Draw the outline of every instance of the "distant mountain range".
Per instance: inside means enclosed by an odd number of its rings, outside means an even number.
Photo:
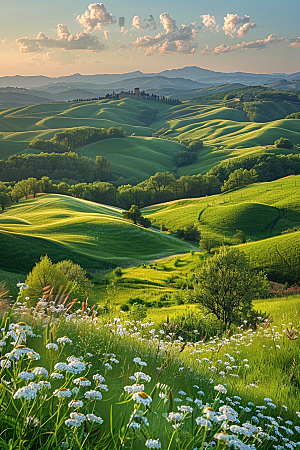
[[[259,74],[239,72],[227,73],[214,71],[193,66],[177,69],[167,70],[157,73],[144,73],[140,71],[136,71],[122,74],[103,74],[87,75],[75,74],[68,76],[55,77],[37,76],[22,76],[18,75],[10,77],[8,76],[0,77],[0,87],[32,87],[37,88],[45,86],[48,84],[59,83],[90,83],[100,85],[104,85],[118,82],[130,79],[157,77],[161,76],[169,78],[182,78],[197,82],[208,84],[216,84],[234,82],[241,82],[245,84],[262,83],[279,81],[281,79],[291,80],[296,79],[300,80],[300,72],[292,74],[279,73],[267,74]]]
[[[251,85],[267,85],[272,88],[283,89],[300,89],[300,72],[292,74],[277,73],[269,74],[259,74],[239,72],[229,73],[217,72],[193,66],[179,69],[166,70],[159,73],[150,73],[146,74],[140,71],[121,74],[107,74],[85,75],[77,74],[59,77],[33,76],[12,76],[0,77],[0,108],[6,108],[37,103],[43,103],[51,101],[65,101],[77,99],[85,99],[105,96],[108,93],[132,90],[137,87],[153,94],[181,99],[197,97],[224,90]]]

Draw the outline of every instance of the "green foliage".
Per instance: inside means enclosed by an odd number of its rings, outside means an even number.
[[[183,231],[183,238],[188,241],[199,241],[200,237],[200,231],[197,225],[192,223],[186,226]]]
[[[194,152],[196,152],[203,148],[203,141],[199,139],[200,140],[193,141],[188,144],[188,150]]]
[[[138,206],[134,205],[132,205],[128,211],[124,211],[123,210],[122,215],[125,220],[129,220],[136,224],[140,225],[148,229],[151,225],[151,221],[147,218],[143,217],[141,212]]]
[[[300,119],[300,112],[296,112],[291,114],[290,113],[287,117],[286,115],[286,119]]]
[[[58,292],[61,287],[66,288],[70,284],[67,275],[63,274],[55,265],[53,265],[49,257],[47,256],[42,256],[40,260],[34,267],[27,277],[25,283],[28,287],[27,291],[23,291],[23,296],[27,298],[27,303],[31,306],[35,305],[41,297],[44,289],[46,287],[54,288],[54,295]]]
[[[0,160],[0,180],[7,181],[20,181],[32,177],[39,179],[45,176],[49,177],[55,181],[60,181],[65,179],[83,182],[91,182],[97,178],[95,171],[96,167],[91,159],[81,156],[74,152],[69,152],[65,153],[54,153],[26,154],[12,156],[6,161]],[[25,196],[26,189],[22,186]]]
[[[139,116],[139,120],[147,125],[149,125],[153,122],[156,121],[157,113],[158,115],[158,111],[156,108],[155,110],[151,108],[144,106],[144,108],[140,111]]]
[[[241,169],[236,169],[235,171],[230,174],[228,180],[224,181],[224,185],[221,188],[222,192],[226,192],[226,191],[254,183],[258,180],[258,175],[255,169],[250,169],[250,170],[239,168]]]
[[[233,238],[236,242],[238,244],[242,244],[246,243],[246,240],[244,232],[241,230],[237,230],[237,232],[233,237]]]
[[[98,171],[110,172],[111,167],[110,163],[108,159],[100,155],[97,155],[95,159],[95,163],[97,167]]]
[[[194,153],[196,152],[183,150],[177,153],[174,159],[176,166],[179,167],[187,166],[187,165],[191,164],[197,160],[197,155]]]
[[[0,181],[0,206],[2,211],[6,208],[10,206],[12,201],[10,188],[4,183]]]
[[[202,234],[200,239],[199,244],[200,249],[202,249],[206,251],[210,254],[212,249],[219,247],[221,246],[220,240],[215,237],[211,235],[205,234],[204,235]]]
[[[276,148],[280,148],[289,149],[293,148],[294,146],[290,139],[282,137],[281,138],[275,141],[275,143],[274,143]]]
[[[113,272],[114,276],[118,277],[116,278],[121,278],[123,273],[121,267],[116,267],[116,268]]]
[[[222,162],[209,171],[207,175],[212,175],[217,177],[219,181],[223,183],[229,177],[231,173],[241,169],[251,171],[251,169],[255,170],[258,175],[257,181],[272,181],[286,176],[296,174],[294,175],[300,174],[300,154],[277,155],[273,153],[267,154],[251,155]]]
[[[251,270],[250,264],[244,253],[234,248],[230,249],[224,246],[213,256],[205,261],[199,270],[196,271],[194,284],[196,299],[206,310],[213,314],[228,327],[232,324],[239,325],[246,319],[252,318],[253,313],[252,308],[252,301],[256,298],[266,295],[268,291],[268,283],[265,275]]]
[[[72,282],[73,290],[73,296],[77,298],[82,301],[88,297],[92,295],[92,290],[93,286],[90,280],[87,276],[86,272],[80,265],[75,263],[70,260],[64,260],[55,264],[56,269],[57,269],[68,278],[69,281]]]
[[[86,144],[93,142],[111,138],[122,138],[126,136],[126,134],[121,127],[110,127],[107,129],[103,128],[85,127],[68,128],[62,132],[58,132],[48,141],[42,141],[36,138],[30,142],[29,147],[38,149],[48,153],[57,152],[61,153],[64,151],[69,150],[73,150]]]

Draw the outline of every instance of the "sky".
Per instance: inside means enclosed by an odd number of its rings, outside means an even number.
[[[222,72],[282,73],[300,72],[300,4],[299,0],[151,0],[109,0],[104,3],[90,3],[84,0],[15,0],[11,2],[2,2],[0,18],[0,76],[27,75],[63,76],[73,74],[124,73],[138,70],[147,73],[188,66],[195,66]]]

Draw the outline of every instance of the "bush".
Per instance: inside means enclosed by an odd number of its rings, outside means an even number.
[[[117,267],[113,272],[114,276],[118,277],[118,278],[122,277],[123,272],[122,271],[121,267]]]
[[[120,310],[125,311],[123,312],[128,312],[130,309],[128,304],[121,304],[120,306]]]
[[[140,297],[136,297],[134,298],[130,298],[128,302],[131,305],[137,304],[141,305],[145,305],[145,301],[141,298]]]
[[[294,146],[290,139],[282,137],[281,138],[275,141],[275,143],[274,143],[276,148],[280,148],[289,149],[293,148]]]

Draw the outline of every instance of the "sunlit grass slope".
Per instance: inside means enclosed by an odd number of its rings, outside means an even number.
[[[174,166],[174,156],[180,148],[175,142],[163,140],[149,139],[154,131],[164,128],[168,130],[164,137],[192,140],[201,138],[204,142],[204,148],[199,152],[197,161],[193,164],[179,169],[179,175],[204,173],[225,159],[269,151],[265,146],[273,144],[277,138],[284,137],[291,139],[294,144],[300,144],[300,121],[295,119],[285,119],[263,123],[248,122],[246,112],[226,107],[222,102],[214,100],[187,100],[178,105],[159,102],[125,99],[121,100],[105,100],[85,102],[73,102],[51,103],[9,109],[0,112],[0,158],[7,159],[10,155],[28,152],[39,152],[28,148],[29,143],[33,138],[50,139],[57,132],[67,128],[83,126],[101,127],[120,126],[127,133],[129,139],[120,141],[115,140],[82,148],[79,152],[93,158],[98,154],[109,158],[116,173],[130,177],[135,176],[139,180],[147,178],[156,172],[171,170]],[[145,106],[158,110],[157,120],[147,127],[139,119],[139,112]],[[129,138],[134,133],[135,139]]]
[[[234,191],[200,199],[187,199],[151,206],[143,209],[143,214],[151,219],[152,223],[163,224],[170,230],[175,230],[186,226],[191,223],[196,223],[201,230],[215,234],[221,237],[232,237],[238,228],[243,230],[247,239],[256,240],[277,235],[289,228],[300,225],[300,176],[294,176],[270,182],[253,184]]]
[[[235,244],[233,237],[237,230],[243,230],[247,241],[255,241],[239,246],[249,255],[254,266],[275,273],[280,277],[281,272],[290,273],[291,279],[300,278],[300,231],[282,235],[282,232],[295,227],[300,227],[300,176],[294,176],[267,183],[259,183],[245,187],[235,191],[210,197],[193,200],[181,200],[160,205],[155,205],[144,209],[143,214],[149,217],[153,223],[158,225],[162,224],[170,230],[182,229],[190,223],[197,224],[203,235],[210,235],[218,239],[220,243]]]
[[[188,251],[193,247],[173,237],[139,227],[123,220],[120,209],[59,195],[47,195],[36,199],[26,201],[15,206],[0,215],[1,268],[11,270],[28,272],[41,255],[47,254],[55,262],[59,260],[69,258],[87,268],[102,268],[125,264],[131,264],[135,261],[142,261]]]
[[[111,164],[111,169],[113,172],[129,178],[135,176],[139,182],[148,178],[157,172],[171,171],[174,167],[174,157],[178,151],[186,149],[182,145],[166,140],[149,137],[143,138],[134,136],[123,139],[111,139],[87,145],[80,150],[80,154],[94,159],[98,155],[108,158]]]

